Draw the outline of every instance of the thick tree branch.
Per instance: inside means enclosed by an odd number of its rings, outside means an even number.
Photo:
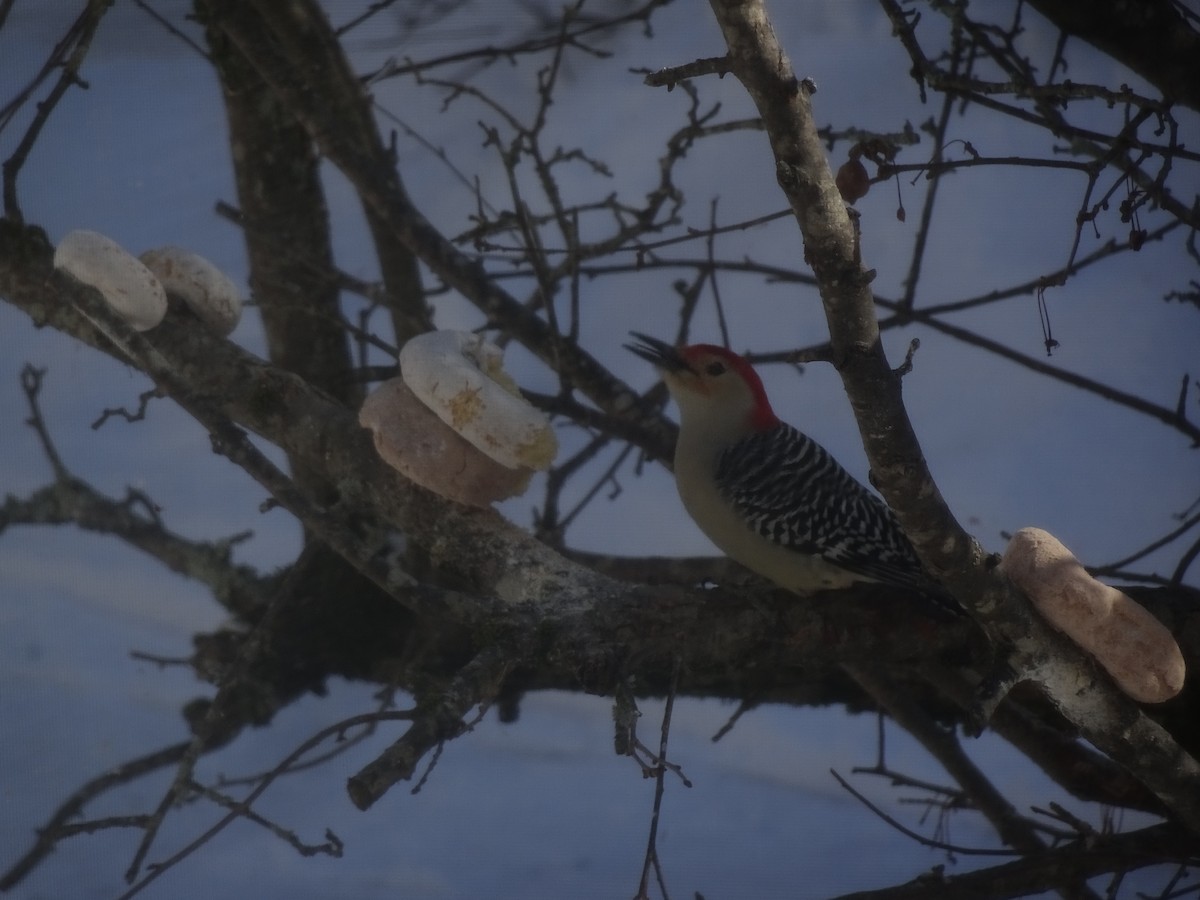
[[[459,506],[413,486],[377,458],[369,433],[357,424],[354,413],[298,377],[267,364],[233,344],[210,335],[183,316],[172,314],[152,332],[131,337],[149,356],[134,362],[183,391],[185,405],[191,397],[236,425],[250,429],[296,457],[320,463],[340,492],[339,510],[314,510],[315,516],[337,516],[342,508],[354,510],[359,523],[370,521],[418,536],[430,551],[428,581],[455,586],[463,594],[412,592],[404,578],[376,570],[403,605],[468,625],[538,623],[557,660],[573,659],[571,671],[600,679],[586,682],[597,687],[628,659],[654,659],[688,641],[693,675],[683,689],[725,681],[738,671],[738,660],[752,660],[747,671],[762,671],[765,636],[778,655],[776,672],[802,665],[816,670],[849,655],[883,659],[908,656],[895,630],[913,630],[907,646],[930,646],[923,621],[907,621],[903,609],[869,602],[887,593],[865,587],[837,605],[778,598],[770,590],[714,591],[637,587],[611,579],[563,557],[494,513]],[[82,305],[98,315],[101,302],[92,290],[50,272],[50,247],[31,239],[22,251],[15,240],[28,232],[0,229],[0,293],[41,321],[113,354],[115,348],[77,309]],[[347,541],[343,548],[359,565],[385,565],[370,540]],[[964,633],[951,627],[938,638],[961,643]]]

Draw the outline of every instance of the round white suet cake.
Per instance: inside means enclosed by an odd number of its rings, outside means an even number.
[[[74,230],[64,236],[55,250],[54,265],[77,280],[98,290],[112,309],[137,331],[146,331],[158,325],[167,313],[167,299],[163,285],[146,266],[105,235],[89,230]]]
[[[516,384],[502,368],[502,350],[479,335],[463,331],[442,330],[419,335],[406,343],[399,356],[402,378],[415,395],[446,424],[484,454],[507,468],[545,470],[552,464],[559,446],[549,419],[521,396]]]
[[[479,451],[424,405],[409,389],[401,378],[393,378],[379,385],[365,400],[358,415],[360,423],[372,431],[376,449],[382,459],[409,479],[434,492],[464,504],[484,508],[497,501],[524,493],[533,471],[526,467],[513,469],[499,463]]]
[[[166,246],[147,251],[140,256],[140,260],[160,281],[169,295],[178,297],[198,319],[219,336],[228,336],[236,327],[241,318],[242,302],[235,283],[210,261],[191,251],[175,246]]]

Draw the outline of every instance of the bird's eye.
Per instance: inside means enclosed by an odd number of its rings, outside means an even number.
[[[718,376],[724,374],[726,368],[724,364],[718,361],[713,361],[706,365],[705,370],[708,375],[713,376]]]

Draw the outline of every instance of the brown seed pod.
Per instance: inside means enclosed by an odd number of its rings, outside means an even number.
[[[865,167],[858,158],[852,158],[841,166],[836,175],[835,182],[840,194],[845,202],[852,204],[868,193],[870,186],[870,177]]]

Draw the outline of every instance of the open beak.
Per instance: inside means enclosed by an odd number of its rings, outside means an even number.
[[[677,348],[667,343],[641,333],[631,331],[630,333],[639,343],[624,345],[626,349],[646,360],[665,372],[674,372],[691,369],[679,352]]]

